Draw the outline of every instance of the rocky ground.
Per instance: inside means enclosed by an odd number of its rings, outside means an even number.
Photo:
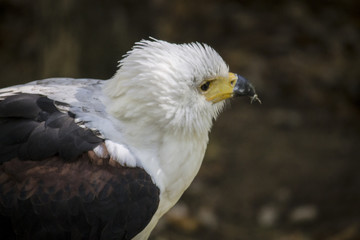
[[[116,68],[116,61],[137,41],[148,36],[179,43],[193,41],[207,42],[218,50],[232,70],[252,80],[264,104],[250,104],[249,98],[233,100],[214,125],[204,163],[196,179],[173,210],[163,218],[152,235],[152,240],[203,239],[247,239],[251,240],[274,239],[306,240],[319,239],[340,240],[360,239],[360,54],[360,4],[356,1],[232,1],[185,1],[181,0],[169,1],[160,0],[146,1],[75,1],[67,0],[52,2],[44,0],[28,1],[12,1],[2,0],[0,4],[0,87],[53,76],[105,78],[111,77]]]

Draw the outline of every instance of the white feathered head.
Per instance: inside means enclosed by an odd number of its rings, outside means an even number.
[[[106,86],[104,90],[106,95],[110,97],[112,103],[107,110],[114,116],[124,121],[132,121],[141,119],[142,124],[157,125],[161,128],[176,132],[189,133],[206,133],[211,129],[212,121],[223,108],[226,99],[236,95],[255,95],[254,90],[247,80],[233,73],[229,73],[229,68],[219,54],[212,48],[205,44],[196,43],[184,44],[174,44],[155,39],[140,41],[129,51],[119,63],[119,70]]]

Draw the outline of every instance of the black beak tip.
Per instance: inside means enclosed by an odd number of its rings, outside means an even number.
[[[249,96],[251,99],[251,103],[254,101],[259,101],[257,102],[261,103],[261,101],[255,91],[255,89],[249,81],[245,78],[239,75],[237,75],[237,81],[236,83],[233,91],[234,97],[245,96]]]

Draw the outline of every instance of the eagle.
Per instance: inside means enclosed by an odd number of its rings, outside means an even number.
[[[260,102],[253,86],[243,77],[229,71],[229,67],[215,50],[206,44],[198,43],[176,44],[156,39],[140,40],[119,62],[119,67],[115,75],[108,80],[61,78],[51,78],[0,89],[0,211],[1,239],[147,239],[160,218],[176,203],[193,180],[201,165],[209,139],[208,135],[214,120],[223,109],[227,99],[239,96],[247,96]]]

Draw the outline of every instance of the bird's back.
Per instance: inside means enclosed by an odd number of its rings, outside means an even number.
[[[98,80],[50,79],[0,90],[0,219],[2,239],[130,239],[140,232],[150,221],[157,208],[159,201],[159,191],[149,175],[141,168],[130,168],[122,166],[106,153],[99,157],[94,151],[98,146],[106,150],[104,138],[97,129],[88,127],[86,123],[96,121],[104,115],[105,110],[99,98],[102,82]],[[81,120],[77,119],[81,114]]]

